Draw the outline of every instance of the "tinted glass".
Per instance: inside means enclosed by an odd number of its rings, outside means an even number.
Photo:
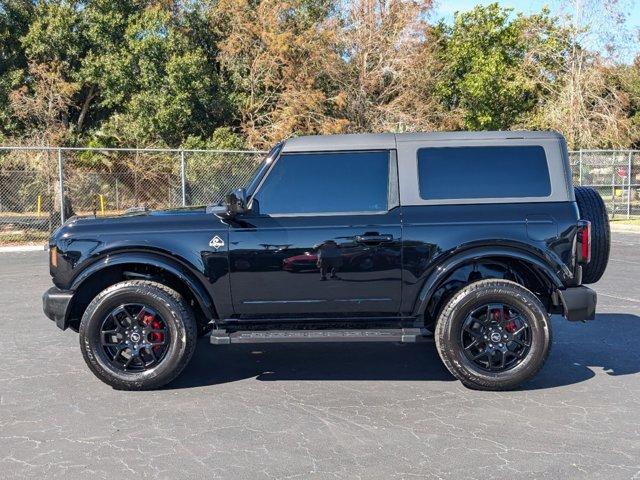
[[[494,146],[490,147],[457,147],[427,148],[418,150],[418,164],[420,195],[425,200],[438,199],[494,198],[519,197],[542,197],[550,195],[551,189],[547,163],[544,149],[539,146]]]
[[[280,157],[256,195],[261,214],[280,214],[346,212],[374,212],[387,210],[387,201],[389,158],[389,153],[385,151],[355,152],[300,154],[284,154]]]

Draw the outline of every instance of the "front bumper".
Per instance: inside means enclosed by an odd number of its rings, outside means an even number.
[[[68,309],[74,292],[61,290],[56,287],[52,287],[43,294],[43,310],[47,317],[56,322],[56,324],[60,329],[65,330],[68,326]]]
[[[561,304],[563,308],[563,314],[568,321],[579,321],[592,320],[595,318],[597,299],[597,293],[590,288],[583,286],[569,288],[562,290],[558,290]]]

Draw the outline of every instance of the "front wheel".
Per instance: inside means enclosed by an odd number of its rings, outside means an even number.
[[[118,283],[106,289],[96,296],[87,308],[80,323],[79,336],[82,353],[88,366],[99,379],[117,389],[128,390],[146,390],[160,387],[178,376],[190,360],[195,349],[197,334],[197,325],[190,307],[178,293],[162,284],[150,281],[133,280]]]
[[[517,283],[505,280],[488,279],[469,284],[454,295],[443,310],[435,328],[435,340],[438,352],[447,369],[467,387],[482,390],[508,390],[516,388],[534,376],[543,366],[549,354],[551,342],[551,332],[548,315],[539,299],[531,292]]]

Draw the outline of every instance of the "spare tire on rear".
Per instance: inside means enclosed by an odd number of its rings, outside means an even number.
[[[583,276],[582,280],[584,284],[589,284],[597,282],[602,276],[606,268],[608,262],[610,249],[610,229],[607,211],[603,199],[595,189],[587,187],[575,187],[575,196],[581,219],[591,222],[591,260],[587,265],[583,266]]]

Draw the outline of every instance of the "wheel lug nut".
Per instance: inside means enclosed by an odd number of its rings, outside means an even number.
[[[501,343],[499,343],[499,347],[502,348],[503,346],[503,344]]]

